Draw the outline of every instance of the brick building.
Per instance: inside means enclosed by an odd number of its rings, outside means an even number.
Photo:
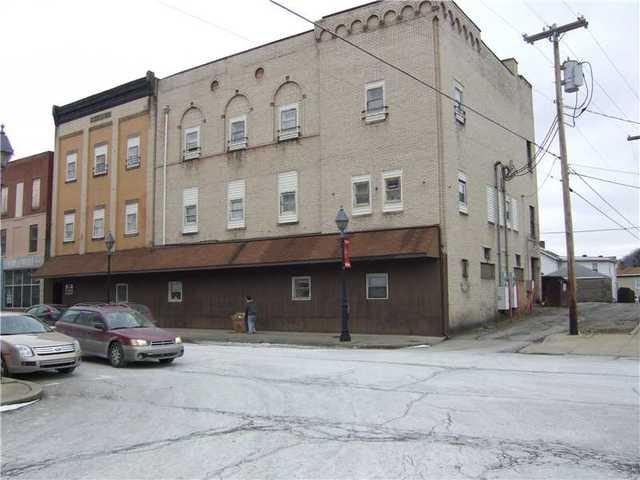
[[[451,97],[447,98],[317,28],[157,80],[154,171],[146,175],[152,186],[153,246],[114,256],[116,282],[127,285],[129,299],[149,304],[164,325],[228,328],[230,314],[242,308],[242,294],[252,294],[260,304],[262,328],[336,331],[339,317],[338,246],[334,218],[341,205],[349,212],[354,262],[348,277],[353,331],[360,332],[437,334],[494,317],[506,290],[498,285],[507,276],[515,285],[513,296],[522,306],[538,270],[536,174],[532,163],[533,119],[531,85],[518,74],[515,59],[500,61],[480,39],[480,31],[453,2],[375,2],[324,17],[319,24],[407,70]],[[80,286],[73,300],[102,299],[104,253],[96,253],[93,258],[57,259],[42,270],[42,275],[64,277]],[[506,194],[495,182],[500,165],[522,166],[530,162],[531,171],[508,182]],[[519,133],[518,137],[466,110],[466,103]]]
[[[50,237],[50,215],[52,183],[53,152],[49,151],[8,162],[2,169],[1,200],[2,198],[0,237],[2,256],[2,309],[15,309],[27,307],[41,302],[44,285],[42,281],[32,277],[32,273],[44,264]]]

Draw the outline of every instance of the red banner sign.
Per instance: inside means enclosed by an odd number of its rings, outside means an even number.
[[[343,264],[345,269],[351,268],[350,257],[350,240],[348,239],[344,239],[344,247],[343,260]]]

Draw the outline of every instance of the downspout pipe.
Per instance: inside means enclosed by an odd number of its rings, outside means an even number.
[[[167,150],[168,142],[168,119],[170,108],[167,104],[163,109],[164,115],[164,128],[163,151],[163,185],[162,208],[162,245],[166,245],[166,205],[167,183],[167,162],[168,154]]]
[[[506,189],[506,178],[507,168],[502,164],[501,173],[501,179],[503,194],[503,209],[504,213],[503,217],[504,221],[505,259],[505,271],[507,279],[508,299],[508,304],[509,316],[512,317],[512,288],[511,277],[509,267],[509,257],[508,240],[507,213],[511,213],[507,211],[507,202],[506,198],[507,194]]]
[[[496,217],[497,245],[497,259],[498,281],[498,286],[503,287],[502,267],[501,258],[502,255],[501,250],[500,220],[500,213],[499,194],[500,188],[498,171],[502,169],[502,163],[497,161],[494,165],[494,180],[496,195],[495,194]]]

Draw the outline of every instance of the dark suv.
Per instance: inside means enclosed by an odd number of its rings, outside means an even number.
[[[91,355],[107,358],[113,367],[123,367],[127,362],[157,360],[161,363],[169,363],[185,353],[181,338],[155,326],[152,322],[138,312],[126,306],[118,304],[81,304],[69,308],[56,323],[56,330],[79,340],[84,355]]]

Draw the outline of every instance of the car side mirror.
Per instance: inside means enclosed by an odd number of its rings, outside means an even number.
[[[94,328],[100,330],[105,331],[106,329],[106,325],[102,322],[95,322],[94,324]]]

